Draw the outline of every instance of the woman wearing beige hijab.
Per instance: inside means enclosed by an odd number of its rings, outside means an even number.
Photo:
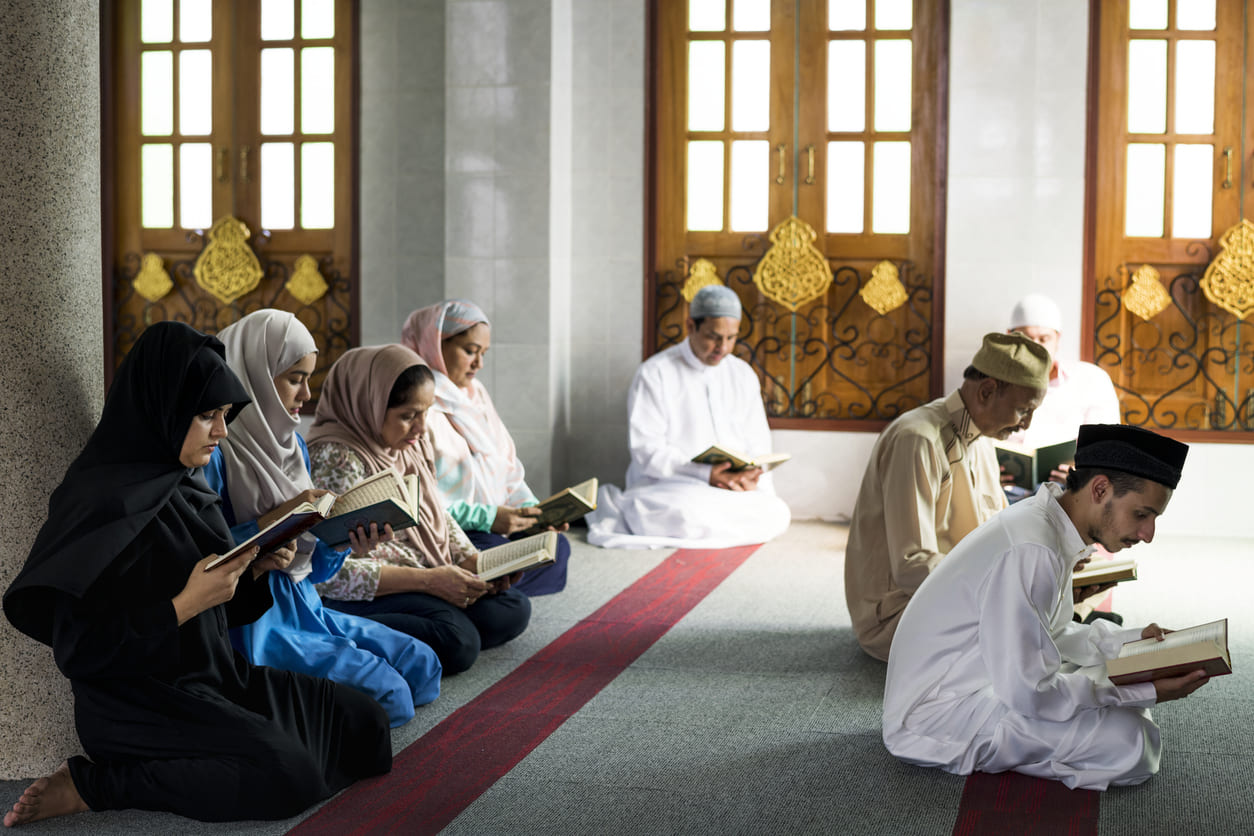
[[[340,357],[327,375],[308,438],[313,480],[317,487],[341,493],[368,476],[392,467],[399,475],[416,474],[420,487],[419,525],[403,530],[362,557],[351,555],[334,578],[318,587],[327,605],[341,611],[363,615],[418,638],[434,648],[447,675],[468,669],[482,649],[505,643],[525,631],[531,614],[528,596],[510,587],[509,579],[487,584],[474,576],[478,552],[445,509],[434,475],[433,452],[425,431],[427,413],[435,399],[433,375],[416,354],[402,345],[354,348]]]

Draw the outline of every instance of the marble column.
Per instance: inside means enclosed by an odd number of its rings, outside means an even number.
[[[79,0],[0,0],[0,169],[0,381],[0,515],[7,535],[0,540],[0,588],[5,588],[21,567],[46,513],[47,498],[93,428],[103,401],[100,172],[99,7]],[[81,749],[73,727],[70,689],[54,665],[49,648],[24,636],[0,618],[0,779],[18,779],[44,774]]]

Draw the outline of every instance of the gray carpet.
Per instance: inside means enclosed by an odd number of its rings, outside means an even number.
[[[841,577],[845,527],[819,523],[796,523],[782,539],[763,547],[635,663],[459,816],[444,832],[452,834],[821,833],[948,834],[956,814],[964,779],[901,764],[885,753],[878,733],[884,666],[862,655],[849,630]],[[1133,550],[1141,564],[1141,580],[1117,590],[1115,604],[1131,623],[1153,620],[1176,628],[1228,616],[1236,675],[1215,680],[1189,699],[1154,709],[1166,742],[1161,774],[1141,787],[1109,791],[1101,799],[1101,835],[1254,831],[1254,802],[1249,791],[1254,764],[1247,729],[1254,714],[1254,691],[1243,687],[1244,671],[1254,670],[1254,621],[1245,617],[1248,541],[1160,541]],[[471,671],[445,681],[442,697],[393,735],[398,752],[659,563],[669,552],[608,551],[588,547],[576,534],[567,592],[535,599],[531,629],[512,644],[485,653]],[[31,825],[29,833],[280,834],[299,821],[206,825],[169,815],[125,812],[76,816]],[[25,783],[0,783],[0,797],[15,798]]]

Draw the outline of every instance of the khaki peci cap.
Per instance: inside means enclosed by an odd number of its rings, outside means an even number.
[[[972,366],[983,374],[1000,381],[1042,391],[1047,389],[1053,361],[1048,351],[1041,345],[1021,334],[990,333],[985,335],[982,345],[972,361]]]

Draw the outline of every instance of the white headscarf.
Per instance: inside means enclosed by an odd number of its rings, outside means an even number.
[[[237,521],[257,519],[313,485],[298,444],[296,432],[300,422],[283,407],[273,379],[318,349],[310,332],[292,313],[264,308],[246,316],[216,334],[226,347],[226,361],[242,382],[252,400],[231,425],[228,436],[221,442],[226,472],[227,492]],[[310,559],[316,539],[306,534],[299,539],[297,557],[285,571],[298,582],[311,573]]]

